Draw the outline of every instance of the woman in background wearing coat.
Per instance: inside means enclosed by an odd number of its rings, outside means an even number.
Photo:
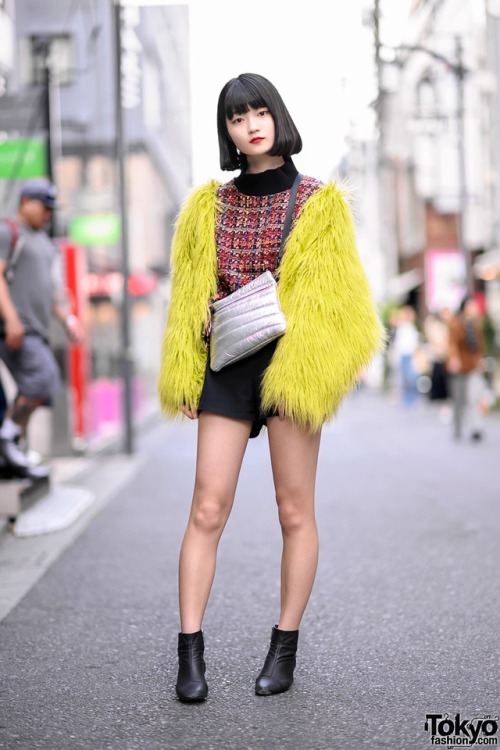
[[[164,338],[159,390],[163,412],[172,417],[182,414],[198,421],[197,465],[191,511],[180,553],[179,576],[180,618],[177,696],[184,701],[203,700],[207,695],[202,624],[215,572],[218,543],[230,513],[247,442],[266,424],[283,547],[281,570],[281,608],[265,663],[254,688],[258,695],[271,695],[288,689],[293,681],[299,626],[313,586],[318,561],[318,537],[314,507],[315,480],[322,424],[333,417],[341,402],[380,347],[382,335],[371,292],[355,246],[353,223],[345,196],[335,184],[323,184],[309,176],[301,179],[289,234],[279,272],[278,294],[287,322],[286,334],[260,351],[215,373],[210,370],[208,351],[202,332],[206,329],[210,301],[227,295],[267,270],[275,272],[284,219],[297,171],[290,157],[301,150],[301,138],[277,90],[267,79],[255,74],[243,74],[224,85],[219,98],[217,116],[221,169],[242,172],[227,183],[210,182],[192,191],[180,215],[174,240],[172,290]]]

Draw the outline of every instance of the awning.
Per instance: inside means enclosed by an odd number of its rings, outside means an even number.
[[[476,276],[485,280],[490,280],[500,276],[500,247],[483,253],[478,256],[477,257],[473,265],[474,271]]]
[[[418,286],[423,282],[423,275],[421,270],[417,269],[413,269],[392,278],[388,281],[388,293],[391,298],[395,300],[400,300],[412,290]]]

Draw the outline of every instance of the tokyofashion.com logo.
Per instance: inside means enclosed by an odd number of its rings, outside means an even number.
[[[451,748],[479,746],[498,746],[499,720],[498,716],[485,715],[481,717],[475,717],[471,719],[461,717],[459,712],[454,717],[449,714],[430,713],[426,715],[424,730],[430,734],[430,742],[434,745],[445,746],[451,750]]]

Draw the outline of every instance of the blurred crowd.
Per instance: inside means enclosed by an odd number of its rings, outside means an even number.
[[[465,438],[480,442],[485,436],[485,415],[496,406],[495,381],[495,359],[488,354],[485,317],[477,300],[472,297],[466,297],[456,312],[444,308],[419,320],[415,309],[408,305],[395,309],[389,317],[389,341],[387,361],[387,379],[394,399],[407,409],[414,407],[425,398],[437,406],[442,421],[451,423],[453,437],[457,440]]]

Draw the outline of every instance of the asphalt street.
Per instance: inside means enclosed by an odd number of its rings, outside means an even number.
[[[179,704],[174,693],[178,620],[176,567],[179,547],[189,509],[195,459],[196,425],[161,423],[140,438],[141,470],[104,507],[0,624],[0,749],[19,750],[394,750],[432,747],[430,732],[424,729],[427,713],[469,720],[499,716],[500,678],[500,547],[500,418],[490,415],[484,442],[453,442],[450,428],[427,403],[408,411],[371,392],[354,393],[323,436],[317,487],[317,509],[321,549],[316,585],[301,627],[295,683],[288,693],[270,697],[255,697],[253,690],[279,610],[280,535],[274,499],[266,435],[249,442],[234,508],[220,546],[217,574],[204,624],[209,698],[203,705]]]

